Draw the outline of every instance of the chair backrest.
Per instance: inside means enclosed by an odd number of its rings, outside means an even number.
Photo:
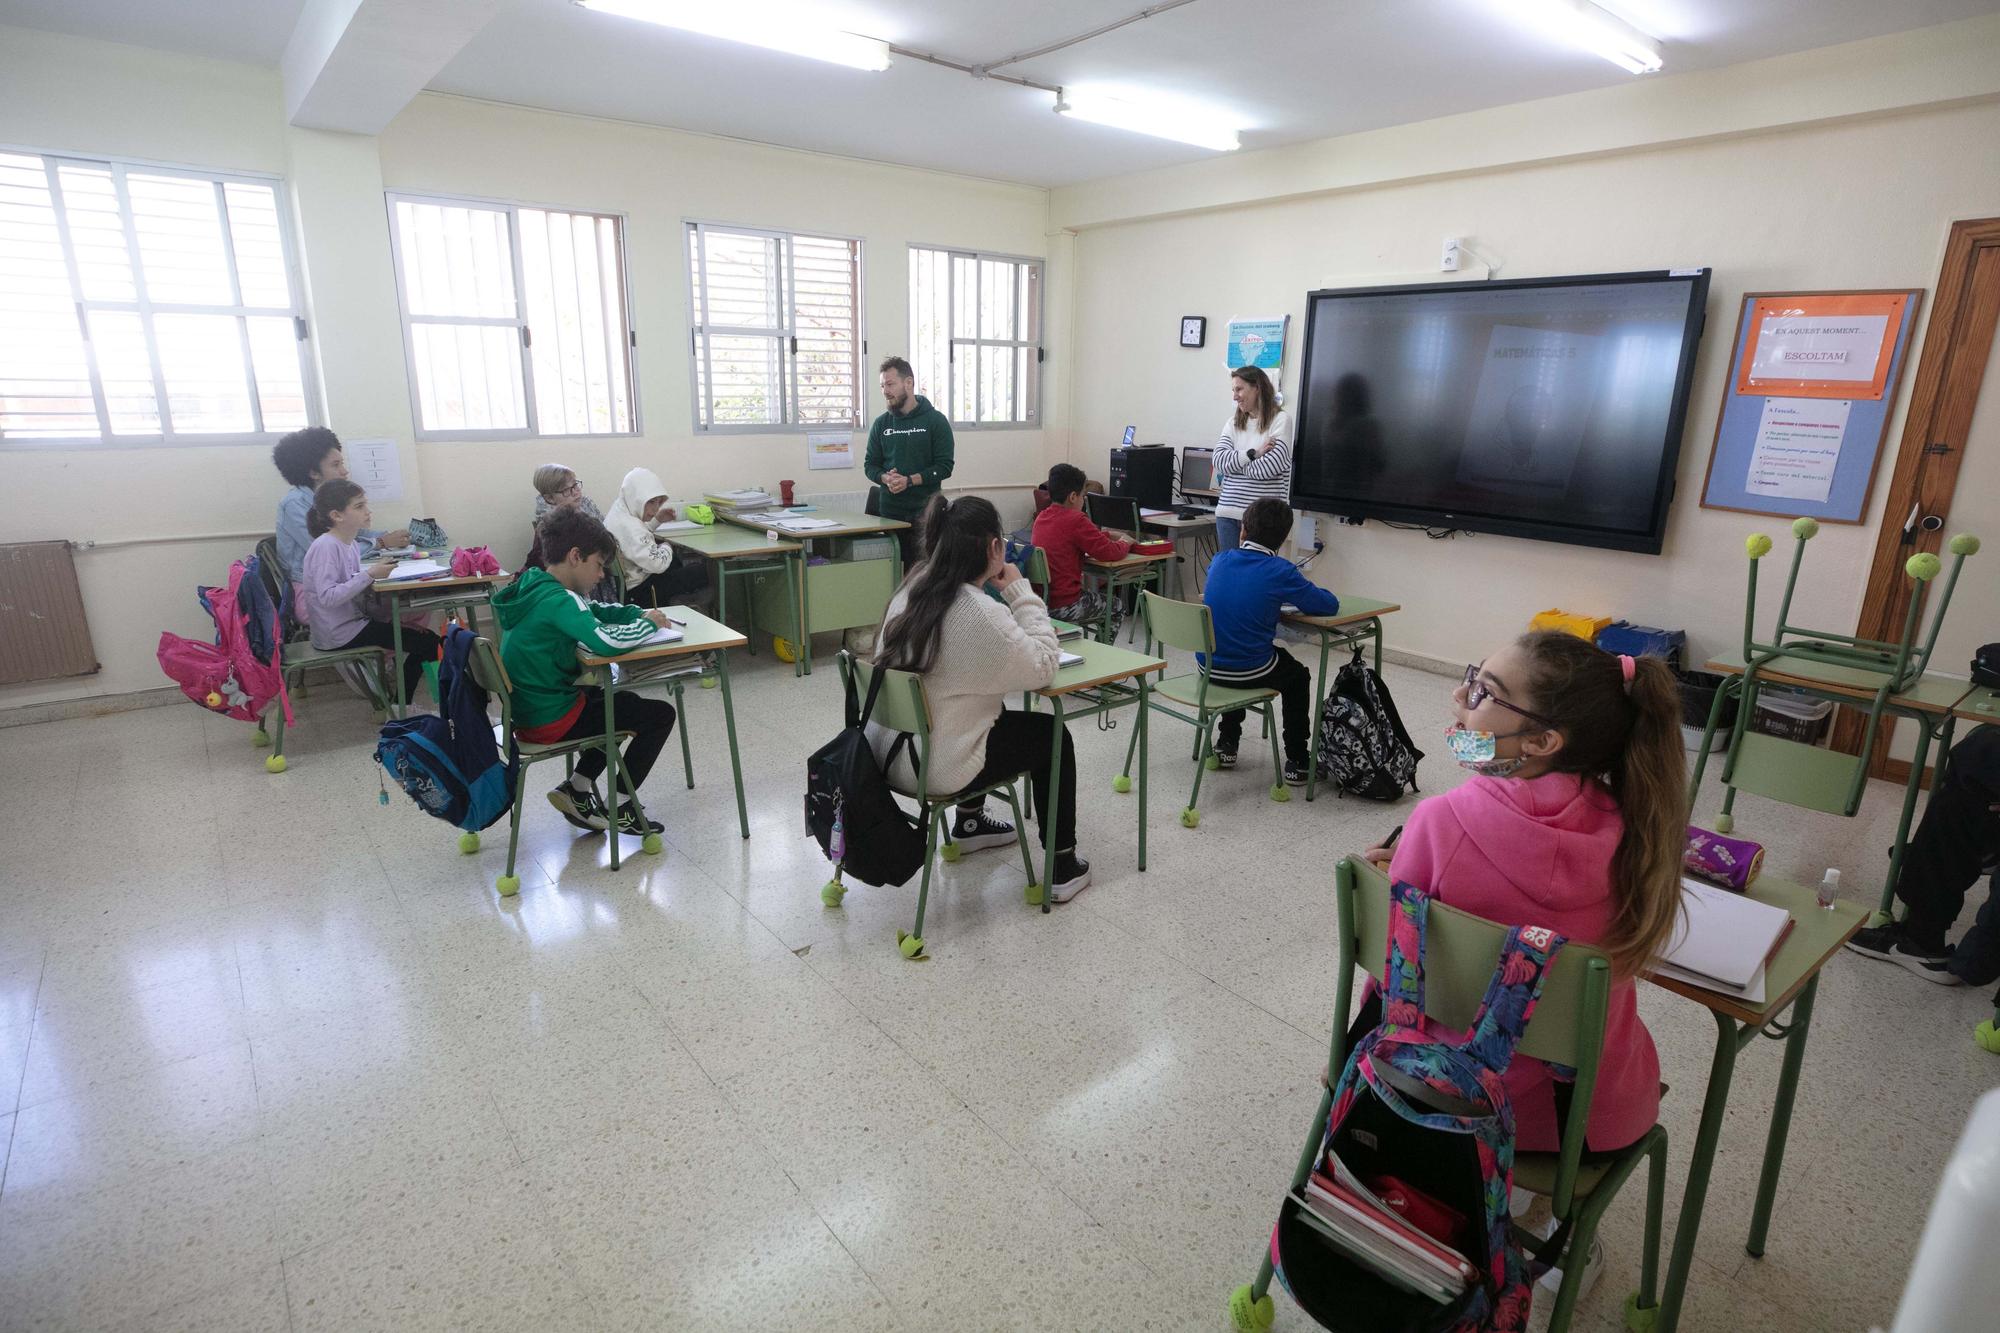
[[[502,725],[512,731],[511,683],[496,645],[484,636],[477,636],[468,655],[472,678],[489,696],[499,701]]]
[[[278,549],[276,536],[260,539],[255,549],[259,570],[260,583],[274,606],[284,608],[287,603],[284,593],[284,582],[287,577]],[[283,628],[288,639],[303,627],[290,616],[284,618]]]
[[[1033,546],[1029,554],[1027,568],[1022,571],[1029,582],[1045,591],[1050,580],[1045,549],[1039,546]]]
[[[1541,996],[1516,1048],[1517,1053],[1574,1068],[1576,1079],[1556,1183],[1557,1208],[1567,1209],[1583,1149],[1609,1007],[1611,972],[1607,957],[1597,949],[1572,941],[1566,944],[1547,970]],[[1423,963],[1425,1012],[1447,1028],[1469,1030],[1495,968],[1509,928],[1434,900],[1427,914]],[[1340,966],[1337,976],[1344,982],[1357,962],[1379,983],[1384,976],[1391,896],[1389,879],[1378,867],[1357,857],[1345,857],[1336,865],[1336,909]],[[1329,1058],[1332,1077],[1345,1067],[1352,987],[1337,983],[1336,1019]]]
[[[878,668],[844,649],[839,658],[844,678],[851,673],[857,691],[864,700],[876,670],[886,670],[887,674],[870,719],[893,731],[910,733],[918,737],[920,744],[927,744],[931,723],[931,717],[922,677],[917,674],[898,670]]]
[[[1154,642],[1163,646],[1212,655],[1215,650],[1211,610],[1204,604],[1179,601],[1148,591],[1141,591],[1141,611],[1147,632]]]

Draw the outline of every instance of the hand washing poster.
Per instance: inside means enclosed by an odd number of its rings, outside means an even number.
[[[1748,345],[1737,367],[1736,394],[1877,401],[1883,397],[1895,342],[1909,297],[1900,293],[1861,293],[1840,295],[1793,295],[1757,299],[1751,313]]]

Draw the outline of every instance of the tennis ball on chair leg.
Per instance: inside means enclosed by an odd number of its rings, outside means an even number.
[[[1975,1041],[1982,1049],[1991,1053],[2000,1054],[2000,1030],[1996,1030],[1994,1021],[1990,1019],[1981,1022],[1975,1029]]]
[[[461,833],[458,839],[458,850],[463,854],[469,854],[476,853],[480,847],[480,837],[477,831],[466,831]]]
[[[501,875],[496,881],[496,887],[501,896],[508,897],[518,895],[520,888],[520,878],[517,873],[513,875]]]
[[[1132,780],[1129,775],[1121,774],[1113,779],[1113,790],[1120,794],[1129,793],[1132,789]]]
[[[286,758],[281,755],[270,755],[265,761],[265,766],[268,772],[275,774],[284,772],[287,766]]]

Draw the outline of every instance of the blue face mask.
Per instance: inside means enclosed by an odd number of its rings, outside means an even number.
[[[1455,760],[1468,771],[1485,776],[1508,777],[1526,765],[1527,757],[1519,755],[1508,759],[1497,758],[1497,740],[1502,737],[1490,731],[1472,730],[1455,723],[1446,728],[1445,737]],[[1525,733],[1507,733],[1509,737]]]

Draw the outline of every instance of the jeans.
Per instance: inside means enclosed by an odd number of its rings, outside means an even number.
[[[1217,548],[1218,552],[1240,546],[1241,542],[1241,520],[1222,516],[1218,514],[1215,520]]]
[[[1236,688],[1275,688],[1280,694],[1282,725],[1281,732],[1286,760],[1302,766],[1310,759],[1309,734],[1312,705],[1312,676],[1310,670],[1280,648],[1273,665],[1254,677],[1213,682]],[[1218,729],[1216,748],[1233,751],[1238,748],[1247,710],[1237,709],[1223,714]]]
[[[614,696],[613,713],[614,729],[634,732],[621,757],[621,767],[629,776],[632,791],[638,790],[670,737],[677,716],[672,703],[621,691]],[[570,740],[604,735],[603,692],[599,689],[587,689],[581,712],[561,739]],[[605,770],[608,759],[600,746],[578,752],[574,771],[594,783]],[[607,803],[617,804],[619,792],[607,792]]]
[[[1002,710],[987,735],[985,764],[968,787],[979,787],[1027,772],[1031,779],[1034,811],[1046,848],[1050,834],[1048,771],[1057,730],[1052,713]],[[1078,781],[1073,744],[1066,725],[1061,732],[1063,778],[1054,818],[1053,849],[1059,853],[1075,850],[1075,804]],[[962,812],[979,808],[977,802],[960,808]]]
[[[1908,906],[1905,928],[1912,942],[1928,949],[1942,949],[1946,933],[1960,914],[1967,891],[2000,853],[2000,813],[1991,808],[2000,802],[2000,727],[1982,726],[1952,749],[1943,788],[1933,792],[1922,819],[1904,854],[1895,895]],[[2000,978],[2000,886],[2000,872],[1989,880],[1988,897],[1952,954],[1949,970],[1969,985],[1984,985]]]

